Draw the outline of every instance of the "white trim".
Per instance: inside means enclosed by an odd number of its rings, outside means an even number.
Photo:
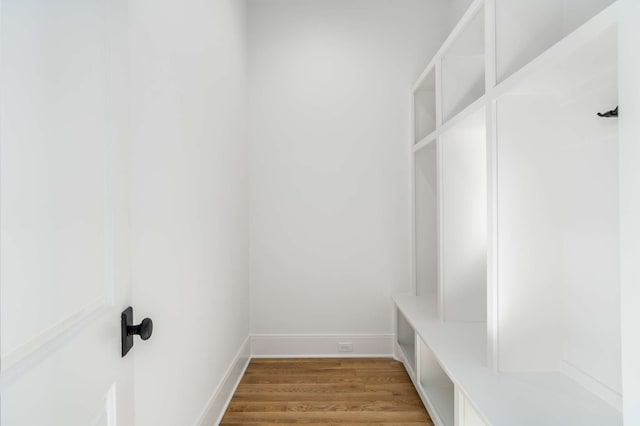
[[[431,144],[436,140],[439,133],[438,130],[435,130],[429,134],[419,141],[412,146],[412,150],[414,153]]]
[[[622,395],[618,392],[612,389],[591,375],[580,369],[568,361],[563,359],[562,367],[562,371],[573,380],[592,393],[596,395],[615,408],[620,411],[622,411]]]
[[[487,251],[486,255],[487,269],[487,286],[486,290],[487,298],[487,353],[488,367],[497,372],[499,364],[498,358],[499,334],[498,297],[499,293],[498,270],[498,171],[497,107],[496,100],[491,100],[486,110],[487,117],[486,138],[487,202]]]
[[[555,64],[587,44],[594,39],[607,30],[618,25],[619,19],[619,3],[615,2],[601,12],[541,54],[491,88],[487,94],[490,99],[497,99],[507,94],[517,88],[530,77],[544,69]]]
[[[436,63],[443,57],[445,53],[457,39],[472,20],[484,5],[484,0],[474,0],[465,13],[460,19],[454,28],[443,43],[427,66],[418,79],[412,88],[413,92],[417,91],[422,82],[435,66]]]
[[[486,425],[490,425],[490,423],[485,416],[466,395],[456,384],[455,389],[455,397],[456,399],[455,403],[456,407],[455,409],[456,415],[460,417],[456,419],[456,426],[465,426],[466,418],[468,410],[471,409],[475,412],[476,416],[482,420]]]
[[[19,376],[32,368],[45,359],[76,336],[85,328],[92,324],[110,311],[108,298],[103,296],[48,328],[30,340],[5,354],[0,355],[1,372],[0,377],[0,389],[4,390]]]
[[[117,426],[117,395],[116,384],[114,383],[110,388],[105,398],[105,408],[107,424],[109,426]]]
[[[414,294],[418,295],[417,274],[416,241],[416,165],[415,167],[416,157],[414,154],[416,141],[415,142],[416,133],[415,100],[415,93],[410,93],[410,134],[409,147],[410,153],[409,157],[410,185],[410,219],[409,227],[410,245],[410,291]]]
[[[443,168],[444,160],[443,156],[442,139],[436,140],[436,184],[437,192],[436,196],[437,204],[436,208],[437,212],[437,240],[436,244],[437,248],[437,296],[436,300],[438,317],[443,321],[445,317],[444,306],[444,255],[444,227],[445,223],[444,206],[444,172]]]
[[[303,357],[393,357],[393,334],[290,334],[265,335],[251,335],[251,354],[253,358],[268,357],[272,358]],[[353,352],[338,352],[338,343],[349,342],[353,344]]]
[[[104,403],[94,417],[93,421],[90,422],[89,425],[94,426],[106,425],[109,426],[116,426],[116,411],[117,407],[116,400],[116,385],[112,384],[104,397]]]
[[[440,57],[439,59],[435,61],[435,89],[436,111],[436,131],[442,126],[443,122],[443,111],[442,104],[443,106],[442,73],[442,61]]]
[[[496,30],[497,26],[496,21],[496,0],[486,0],[484,4],[485,12],[484,18],[485,40],[485,93],[488,93],[497,84],[497,43]]]
[[[213,394],[210,398],[201,414],[195,422],[195,426],[213,426],[219,424],[243,376],[251,358],[250,351],[250,336],[247,336],[238,351]]]
[[[399,355],[396,359],[402,363],[410,378],[414,388],[419,396],[433,423],[437,426],[446,426],[441,419],[437,411],[423,390],[419,383],[419,371],[418,373],[419,364],[418,359],[416,359],[416,369],[414,370],[408,361],[401,346],[394,342],[394,349]],[[418,358],[418,353],[415,357]],[[416,352],[418,350],[416,346]]]

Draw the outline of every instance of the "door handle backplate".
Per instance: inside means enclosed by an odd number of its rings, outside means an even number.
[[[121,329],[122,351],[122,358],[126,355],[133,346],[134,342],[134,335],[140,335],[142,340],[146,340],[151,337],[153,330],[153,321],[149,318],[145,318],[140,324],[136,325],[133,324],[133,308],[130,306],[124,310],[121,315]]]

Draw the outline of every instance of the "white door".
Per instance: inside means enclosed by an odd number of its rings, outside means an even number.
[[[0,0],[0,171],[1,421],[3,426],[133,425],[132,356],[121,358],[120,313],[127,305],[130,293],[128,277],[127,136],[126,121],[127,13],[126,0]]]

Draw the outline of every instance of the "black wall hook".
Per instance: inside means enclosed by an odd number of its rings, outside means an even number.
[[[600,117],[610,118],[608,117],[618,117],[618,106],[616,106],[616,108],[612,110],[608,111],[604,113],[598,113],[596,114]]]

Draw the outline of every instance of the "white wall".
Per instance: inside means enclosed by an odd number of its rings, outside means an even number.
[[[248,333],[248,265],[246,150],[245,8],[242,0],[137,0],[130,3],[132,53],[132,129],[134,137],[132,153],[132,203],[134,312],[137,321],[148,315],[154,320],[154,336],[146,342],[136,341],[133,351],[136,364],[136,426],[192,425],[200,415]]]
[[[361,334],[392,333],[392,292],[409,291],[409,228],[410,212],[409,173],[410,87],[447,34],[448,0],[251,0],[248,7],[249,43],[249,136],[251,331],[256,334]]]

